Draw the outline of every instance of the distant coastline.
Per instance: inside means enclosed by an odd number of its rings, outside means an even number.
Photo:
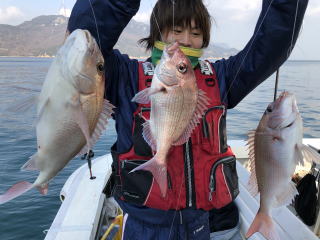
[[[56,56],[51,56],[47,55],[49,56],[0,56],[0,58],[53,58]]]

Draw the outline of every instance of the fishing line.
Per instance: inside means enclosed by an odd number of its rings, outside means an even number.
[[[175,210],[174,213],[172,223],[171,223],[169,232],[168,239],[170,239],[172,233],[174,222],[178,211],[179,210]],[[161,39],[161,41],[163,41],[163,37],[159,26],[157,18],[153,10],[152,12],[152,16],[155,20],[157,26]],[[183,172],[182,170],[182,175],[180,187],[179,189],[179,193],[177,201],[176,208],[177,209],[177,207],[179,203],[181,195],[182,188],[183,182]],[[175,21],[174,20],[175,16],[174,11],[175,9],[174,4],[175,6],[175,1],[173,0],[171,0],[172,6],[172,11],[173,19],[172,24],[173,22],[172,30],[174,33],[174,25]],[[167,210],[166,213],[164,216],[165,217],[167,216],[168,212]],[[150,2],[149,1],[151,9],[152,8],[151,1]],[[172,40],[173,42],[173,39]]]
[[[94,10],[92,5],[91,0],[88,0],[92,11],[95,22],[95,23],[97,34],[99,45],[100,50],[102,48],[100,39],[98,26]]]
[[[265,14],[262,19],[260,24],[257,29],[257,30],[252,39],[248,49],[243,58],[238,69],[234,78],[231,82],[230,86],[225,95],[222,102],[225,102],[226,98],[232,87],[237,77],[246,58],[248,54],[251,49],[254,42],[266,17],[274,0],[271,0]]]
[[[276,100],[277,94],[278,85],[279,73],[279,67],[276,72],[275,88],[274,91],[274,102]]]
[[[162,42],[163,41],[163,37],[161,32],[160,29],[157,19],[155,15],[154,11],[150,11],[152,12],[152,16],[155,20],[160,36]],[[150,2],[150,7],[152,10],[152,4],[150,0],[149,4]]]
[[[173,19],[172,33],[174,33],[175,26],[174,21],[175,16],[174,15],[174,7],[175,3],[174,0],[171,1],[172,5]],[[172,37],[172,43],[173,41],[173,35]]]
[[[300,0],[297,1],[295,16],[294,22],[292,35],[291,40],[290,46],[287,52],[287,59],[288,59],[293,49],[294,34],[296,26],[297,14],[298,14],[299,2]],[[274,101],[276,100],[277,96],[278,85],[279,75],[279,69],[281,68],[278,68],[276,74],[275,88],[274,93]]]
[[[173,219],[171,224],[169,233],[168,240],[170,239],[171,233],[172,231],[175,218],[178,211],[177,208],[174,213]],[[179,192],[177,204],[176,206],[179,204],[181,193],[183,181],[181,177],[181,182]],[[183,176],[183,172],[182,170],[182,174]],[[182,214],[181,211],[180,214]]]
[[[290,47],[288,50],[287,54],[287,58],[289,57],[293,49],[294,34],[296,26],[297,15],[298,13],[299,4],[300,0],[297,0],[297,2],[295,16],[294,22],[292,35]]]

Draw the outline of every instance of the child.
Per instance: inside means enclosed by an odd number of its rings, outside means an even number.
[[[113,195],[126,214],[123,232],[123,239],[215,239],[229,239],[236,240],[241,239],[239,232],[239,213],[233,201],[239,193],[234,156],[226,141],[226,110],[234,107],[250,92],[273,73],[287,59],[289,50],[296,41],[308,1],[304,0],[264,0],[262,10],[253,36],[244,49],[235,56],[212,63],[199,60],[203,48],[207,47],[210,41],[210,15],[201,0],[158,0],[150,17],[150,35],[140,41],[152,52],[151,57],[144,64],[129,58],[113,48],[126,25],[138,10],[140,4],[140,0],[78,0],[74,7],[69,22],[68,29],[69,33],[78,28],[89,30],[95,37],[100,46],[105,59],[106,77],[106,97],[116,107],[114,117],[116,122],[117,140],[112,148],[113,164],[113,177],[115,181],[113,188]],[[179,43],[183,52],[188,56],[194,68],[198,86],[211,98],[211,103],[205,115],[186,144],[171,147],[168,157],[168,189],[167,196],[163,198],[150,172],[145,171],[129,174],[131,170],[152,157],[152,151],[142,136],[142,125],[149,117],[150,110],[147,106],[130,102],[136,93],[149,86],[154,66],[158,63],[165,45],[175,41]]]

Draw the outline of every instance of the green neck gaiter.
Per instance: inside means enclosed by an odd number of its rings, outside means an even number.
[[[203,53],[202,49],[189,48],[187,47],[180,46],[180,48],[185,55],[190,59],[193,68],[195,68],[196,67],[199,61],[199,57],[201,57]],[[153,64],[156,65],[158,64],[161,58],[163,50],[166,45],[165,43],[160,41],[156,41],[152,51],[151,59]]]

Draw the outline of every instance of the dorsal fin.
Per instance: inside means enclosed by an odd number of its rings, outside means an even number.
[[[248,190],[251,194],[252,196],[256,196],[258,193],[259,192],[258,187],[256,174],[255,167],[255,155],[254,146],[255,130],[251,130],[248,134],[248,138],[247,142],[249,153],[249,168],[251,173],[248,184]]]

